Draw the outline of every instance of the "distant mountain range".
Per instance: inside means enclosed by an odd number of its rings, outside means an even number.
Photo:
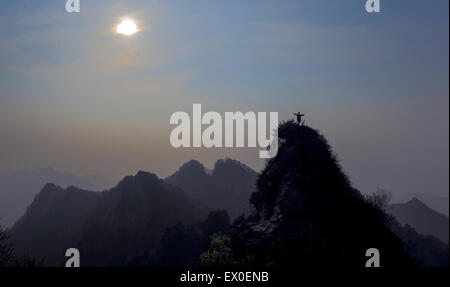
[[[232,219],[245,213],[249,214],[251,210],[249,200],[251,193],[255,191],[255,185],[258,173],[242,163],[228,158],[219,160],[215,164],[213,170],[209,171],[198,161],[192,160],[186,163],[176,172],[165,179],[166,182],[179,187],[194,199],[211,210],[227,210]]]
[[[194,202],[179,188],[169,185],[155,175],[144,172],[139,172],[134,176],[127,176],[115,187],[101,193],[86,191],[73,187],[65,189],[52,184],[47,184],[28,208],[26,214],[8,231],[12,241],[18,253],[22,254],[26,253],[38,258],[46,258],[46,265],[61,266],[65,259],[64,250],[73,247],[78,248],[83,256],[83,266],[126,266],[135,265],[141,257],[146,258],[146,263],[151,265],[162,235],[165,229],[178,223],[188,224],[198,222],[206,216],[206,212]]]
[[[449,217],[430,208],[417,198],[414,198],[406,203],[392,204],[389,209],[389,212],[403,225],[407,224],[415,229],[418,233],[426,235],[432,235],[447,243],[449,242]]]
[[[218,232],[231,235],[237,250],[248,250],[239,256],[264,254],[280,244],[293,241],[300,234],[305,237],[298,243],[307,247],[294,252],[331,252],[326,256],[344,256],[350,266],[354,261],[345,254],[359,258],[361,250],[353,249],[357,246],[342,239],[344,229],[353,240],[360,237],[358,248],[365,248],[363,242],[380,245],[390,253],[387,257],[407,263],[399,238],[404,242],[406,250],[412,258],[427,266],[448,266],[448,244],[439,241],[448,238],[448,218],[434,211],[416,199],[408,203],[392,205],[389,210],[397,219],[391,223],[391,231],[382,225],[383,220],[377,209],[363,199],[359,191],[352,188],[333,157],[325,140],[316,132],[305,127],[299,130],[300,136],[289,139],[301,143],[284,147],[277,161],[271,161],[261,176],[240,162],[229,159],[217,160],[213,170],[208,170],[199,162],[192,160],[181,166],[179,170],[165,179],[160,179],[156,175],[142,171],[133,176],[127,176],[113,188],[100,192],[87,191],[73,186],[65,188],[49,183],[37,194],[26,212],[8,232],[17,252],[39,258],[46,258],[46,265],[61,266],[65,260],[65,250],[76,246],[82,254],[83,266],[190,266],[199,264],[200,254],[217,254],[207,249],[213,234]],[[337,245],[334,251],[321,249],[331,244]],[[209,262],[217,262],[215,257],[201,256]],[[230,226],[228,214],[237,220]],[[304,260],[315,260],[316,256],[311,257]],[[363,234],[360,226],[366,226]],[[289,251],[282,256],[291,256]],[[277,256],[272,260],[283,260]],[[446,233],[442,231],[446,223]],[[245,213],[249,216],[238,217]],[[259,184],[259,192],[255,184]]]
[[[114,183],[110,180],[95,176],[79,176],[67,173],[60,172],[51,168],[39,168],[35,169],[10,171],[0,171],[0,225],[8,227],[13,225],[25,212],[27,206],[32,202],[34,197],[42,188],[47,183],[53,183],[62,187],[75,186],[85,189],[94,190],[102,190],[111,187]]]
[[[254,190],[257,173],[240,162],[228,158],[216,162],[213,170],[209,171],[200,163],[192,160],[183,165],[177,172],[163,180],[153,174],[141,171],[134,176],[126,176],[116,187],[100,192],[93,192],[74,187],[62,188],[55,184],[46,184],[27,209],[25,215],[8,231],[17,250],[21,255],[26,253],[38,258],[46,258],[46,264],[59,266],[63,263],[65,250],[74,245],[84,254],[89,254],[83,257],[84,264],[97,266],[138,265],[143,264],[147,265],[166,264],[190,261],[186,259],[166,259],[171,248],[166,247],[168,243],[164,240],[161,251],[159,247],[162,240],[181,227],[175,227],[179,222],[206,234],[196,236],[202,243],[202,248],[206,248],[211,231],[219,227],[204,227],[206,223],[197,227],[198,223],[212,210],[225,210],[235,217],[250,211],[249,196]],[[227,228],[221,222],[219,230]],[[176,228],[166,233],[166,228]],[[223,222],[228,220],[223,219],[218,221]]]
[[[445,214],[448,218],[449,214],[449,197],[447,196],[438,195],[425,193],[409,193],[403,194],[399,193],[399,194],[395,193],[392,199],[392,203],[405,203],[415,198],[419,200],[431,208],[440,213]]]

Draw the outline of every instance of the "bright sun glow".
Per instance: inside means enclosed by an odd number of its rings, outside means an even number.
[[[136,33],[137,31],[137,26],[134,21],[129,19],[124,19],[117,27],[117,33],[125,35],[132,35]]]

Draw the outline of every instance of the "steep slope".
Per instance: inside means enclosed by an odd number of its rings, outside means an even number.
[[[426,235],[432,235],[438,238],[442,241],[448,243],[449,237],[449,218],[443,214],[437,212],[432,209],[416,198],[402,204],[392,204],[389,209],[389,212],[403,225],[407,224],[415,229],[418,233]]]
[[[141,264],[140,258],[146,258],[147,264],[152,264],[152,258],[159,243],[162,234],[166,228],[180,222],[184,224],[188,224],[200,221],[207,214],[179,188],[166,184],[154,174],[140,172],[133,176],[129,176],[122,180],[115,189],[105,192],[102,196],[88,226],[84,231],[83,237],[79,244],[80,250],[85,253],[85,264],[100,266],[128,266]]]
[[[442,213],[448,217],[449,215],[449,199],[448,195],[446,196],[426,193],[424,192],[420,193],[416,192],[417,193],[398,194],[394,194],[392,199],[392,203],[404,203],[409,201],[415,198],[419,200],[429,207],[438,212]]]
[[[26,214],[13,226],[9,233],[16,249],[20,253],[27,253],[37,258],[45,258],[49,263],[56,262],[64,258],[65,249],[75,246],[71,245],[82,237],[82,228],[93,212],[100,197],[100,193],[86,191],[73,187],[64,189],[53,184],[47,184],[35,198],[31,205],[27,209]]]
[[[394,219],[390,224],[391,229],[404,243],[405,248],[410,256],[423,266],[432,267],[448,267],[449,259],[449,245],[430,235],[424,235],[417,233],[415,229],[408,225],[402,226],[399,222]]]
[[[186,223],[199,222],[206,215],[189,198],[185,193],[178,188],[165,183],[154,174],[139,172],[134,176],[127,176],[114,188],[100,193],[88,192],[73,188],[64,189],[51,185],[47,185],[36,198],[24,216],[10,231],[11,239],[19,251],[37,257],[46,257],[48,265],[62,265],[65,259],[64,252],[67,248],[75,247],[79,249],[83,260],[83,266],[111,266],[134,265],[137,258],[144,256],[150,259],[157,248],[162,233],[166,228],[179,222]]]
[[[244,213],[250,213],[250,208],[249,199],[250,195],[255,189],[257,173],[248,167],[238,161],[230,159],[221,159],[216,162],[214,168],[211,172],[207,172],[204,166],[199,162],[192,160],[183,165],[177,172],[165,179],[166,182],[177,186],[183,189],[191,196],[212,210],[227,210],[232,219]]]
[[[389,230],[383,212],[372,203],[364,199],[360,192],[353,188],[337,162],[326,140],[314,129],[290,121],[280,125],[278,132],[280,146],[278,155],[269,161],[257,181],[257,192],[253,193],[251,200],[256,209],[256,213],[246,218],[242,217],[234,222],[231,240],[233,262],[243,265],[330,267],[364,267],[367,259],[365,253],[368,248],[378,248],[383,259],[382,265],[386,267],[415,265],[403,248],[402,241]],[[207,260],[214,262],[214,257]]]
[[[50,182],[62,187],[75,186],[85,189],[92,190],[102,190],[113,186],[112,182],[106,179],[92,176],[78,176],[57,171],[51,168],[37,168],[35,169],[0,172],[0,224],[9,228],[25,213],[26,209],[31,203],[36,194],[38,194],[45,184]]]

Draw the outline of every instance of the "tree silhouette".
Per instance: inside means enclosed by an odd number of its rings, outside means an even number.
[[[191,225],[187,226],[180,223],[166,229],[162,237],[160,247],[157,253],[157,264],[165,266],[194,266],[199,264],[199,255],[203,253],[210,245],[211,238],[215,238],[214,234],[225,234],[229,233],[230,223],[229,217],[226,211],[214,211],[209,214],[205,220],[198,224]]]
[[[43,260],[37,260],[27,255],[19,256],[16,255],[12,244],[8,241],[7,230],[0,226],[0,267],[34,267],[43,265]]]

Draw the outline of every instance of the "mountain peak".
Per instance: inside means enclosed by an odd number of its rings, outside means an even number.
[[[158,178],[155,174],[148,172],[140,170],[136,173],[135,177],[137,178],[144,179],[156,179]]]
[[[192,160],[186,163],[176,172],[165,179],[167,183],[179,187],[192,197],[198,200],[205,206],[215,210],[227,210],[233,219],[237,216],[250,211],[250,207],[248,203],[249,196],[255,189],[255,184],[257,173],[238,161],[227,158],[218,160],[215,164],[214,170],[210,172],[200,163],[196,160]]]
[[[386,250],[392,266],[412,263],[402,247],[401,241],[395,237],[384,223],[384,219],[376,209],[372,209],[370,205],[356,189],[352,187],[325,138],[316,130],[292,121],[281,123],[278,129],[279,148],[277,156],[269,160],[257,181],[257,191],[252,194],[251,201],[257,212],[246,218],[242,217],[235,221],[231,238],[234,254],[233,260],[247,260],[245,256],[251,252],[253,264],[277,264],[281,266],[303,265],[308,266],[321,265],[326,257],[349,265],[362,266],[364,258],[360,256],[372,242],[379,242],[382,249]]]
[[[434,210],[415,197],[405,203],[396,203],[391,205],[390,212],[402,225],[408,224],[414,228],[419,233],[427,235],[432,235],[447,243],[449,239],[449,220],[447,216]]]
[[[204,166],[204,165],[197,161],[198,160],[191,160],[185,163],[173,174],[166,179],[166,180],[172,178],[176,175],[180,175],[192,177],[199,176],[204,177],[208,176],[208,174],[207,170]]]
[[[251,201],[257,210],[259,215],[268,218],[276,212],[281,212],[275,205],[284,204],[286,208],[294,213],[300,212],[304,206],[306,198],[311,201],[308,205],[317,204],[317,207],[326,209],[360,197],[359,192],[352,188],[347,176],[341,169],[340,165],[326,139],[316,130],[304,125],[300,125],[292,121],[288,121],[281,124],[278,130],[279,147],[277,156],[269,160],[265,168],[261,173],[257,182],[258,192],[252,195]],[[288,193],[286,189],[290,189]]]
[[[24,254],[29,254],[35,257],[46,257],[46,264],[59,266],[63,264],[65,250],[70,247],[76,246],[83,250],[87,250],[84,257],[84,264],[102,266],[106,259],[109,265],[129,264],[128,257],[137,258],[149,250],[155,251],[162,234],[166,228],[180,222],[186,224],[200,221],[205,216],[205,210],[192,200],[179,188],[166,184],[154,174],[140,170],[134,175],[126,176],[117,186],[102,192],[85,191],[74,187],[63,189],[53,184],[47,184],[42,191],[31,204],[26,213],[13,227],[10,232],[12,238],[19,253]],[[117,250],[124,250],[124,243],[126,247],[133,246],[132,251],[122,252]],[[99,242],[108,242],[108,244],[99,244]]]
[[[53,183],[46,183],[42,189],[41,192],[44,192],[56,190],[62,190],[62,188],[58,186]]]
[[[227,157],[227,158],[222,159],[218,159],[215,163],[215,166],[228,165],[243,165],[242,163],[238,161]]]
[[[230,158],[226,158],[224,159],[220,159],[215,162],[213,173],[217,173],[224,169],[228,170],[229,169],[235,169],[241,171],[239,172],[245,171],[256,175],[256,172],[252,169],[246,165],[239,161]]]
[[[406,204],[410,205],[414,205],[415,206],[429,209],[429,207],[424,203],[417,198],[415,197],[414,196],[411,200],[406,203]]]
[[[179,169],[180,170],[184,170],[189,169],[205,171],[205,166],[198,161],[193,159],[183,164]]]
[[[36,198],[41,198],[45,197],[45,198],[49,197],[53,197],[61,194],[65,191],[64,190],[63,188],[52,183],[48,183],[44,185],[44,186],[41,190],[36,196]]]
[[[118,187],[119,189],[124,190],[128,192],[134,190],[161,190],[162,185],[164,184],[162,180],[156,175],[152,173],[140,170],[134,176],[130,175],[125,177],[119,182]]]

